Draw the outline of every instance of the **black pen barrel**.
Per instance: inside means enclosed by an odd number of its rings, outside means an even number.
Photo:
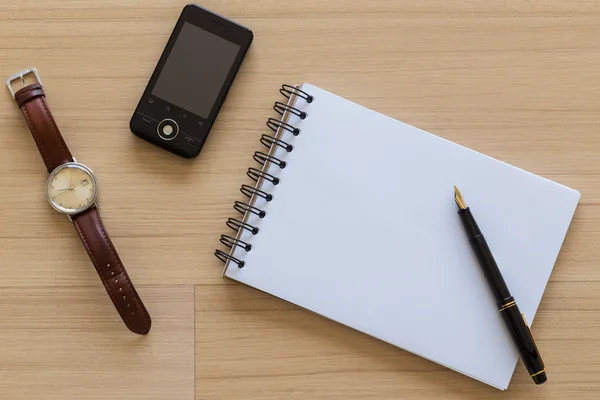
[[[479,228],[469,208],[465,207],[457,211],[460,217],[468,236],[469,240],[492,292],[496,300],[498,309],[504,321],[522,360],[536,384],[541,384],[547,381],[544,365],[530,330],[514,299],[511,295],[486,241]]]
[[[479,228],[469,208],[467,207],[458,211],[459,215],[467,233],[468,238],[482,268],[484,274],[497,303],[498,309],[500,309],[505,305],[513,300],[506,284],[486,241]]]

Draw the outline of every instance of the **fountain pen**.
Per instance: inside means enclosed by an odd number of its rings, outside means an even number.
[[[524,315],[520,311],[515,300],[511,295],[484,237],[479,228],[470,210],[466,205],[458,188],[454,185],[455,195],[455,201],[459,209],[458,213],[461,219],[470,242],[491,290],[496,300],[497,306],[522,360],[533,380],[537,384],[543,384],[547,379],[544,364]]]

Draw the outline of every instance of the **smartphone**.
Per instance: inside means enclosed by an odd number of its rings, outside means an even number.
[[[134,113],[130,122],[130,128],[133,134],[157,146],[183,157],[192,158],[199,154],[215,121],[223,103],[253,39],[253,32],[245,27],[196,5],[186,5],[182,12]]]

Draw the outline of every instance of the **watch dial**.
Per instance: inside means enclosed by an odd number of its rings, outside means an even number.
[[[82,168],[78,165],[74,164],[72,165],[67,165],[51,176],[47,186],[47,190],[48,198],[54,207],[63,212],[70,213],[74,213],[85,210],[95,201],[96,187],[95,180],[86,168]]]

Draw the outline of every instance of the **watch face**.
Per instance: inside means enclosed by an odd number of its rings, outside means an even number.
[[[46,186],[46,196],[52,207],[58,211],[67,214],[76,214],[85,210],[94,204],[97,196],[97,181],[91,170],[87,166],[74,162],[64,164],[58,167],[50,174]]]

